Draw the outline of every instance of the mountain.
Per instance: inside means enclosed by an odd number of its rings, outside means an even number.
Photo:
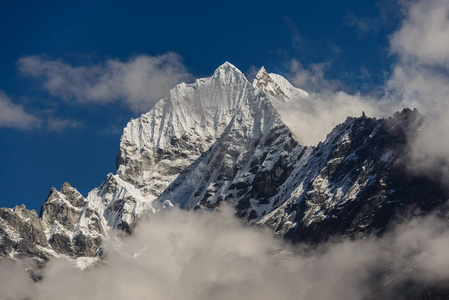
[[[176,205],[184,209],[201,210],[215,210],[221,202],[228,202],[234,207],[237,215],[249,224],[270,227],[279,234],[295,242],[304,241],[317,244],[330,238],[358,238],[373,234],[382,234],[396,215],[418,212],[425,213],[436,210],[447,213],[448,189],[437,180],[408,172],[407,165],[407,142],[426,120],[417,111],[406,109],[387,119],[378,119],[366,117],[349,118],[333,130],[323,142],[314,147],[300,145],[276,110],[285,103],[292,101],[312,101],[306,92],[296,88],[280,75],[268,73],[262,67],[251,84],[239,70],[228,62],[216,69],[211,77],[199,79],[191,84],[182,83],[173,89],[148,112],[128,123],[123,132],[116,161],[118,174],[108,174],[102,184],[85,197],[66,182],[59,191],[52,188],[38,215],[22,206],[0,209],[0,256],[12,258],[31,257],[44,261],[59,256],[69,257],[82,269],[102,257],[101,245],[115,228],[131,234],[139,219]]]
[[[305,164],[296,167],[281,206],[258,222],[270,226],[293,241],[306,241],[314,243],[322,242],[330,237],[345,237],[358,238],[373,234],[380,234],[386,230],[391,221],[397,217],[409,214],[423,214],[434,211],[444,214],[448,212],[447,201],[449,194],[448,187],[442,184],[440,180],[411,172],[408,167],[408,140],[412,138],[426,120],[415,110],[405,109],[401,112],[395,113],[393,117],[378,120],[364,116],[357,118],[349,118],[343,123],[339,125],[327,136],[326,140],[315,148]]]

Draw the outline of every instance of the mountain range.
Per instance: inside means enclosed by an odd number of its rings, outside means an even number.
[[[427,120],[416,110],[405,109],[388,118],[380,119],[368,117],[361,111],[359,117],[349,117],[330,132],[324,141],[315,146],[302,145],[283,121],[277,109],[293,100],[300,106],[312,100],[308,93],[295,87],[280,75],[269,73],[262,67],[252,83],[231,63],[223,63],[210,77],[198,79],[192,84],[180,84],[174,88],[148,112],[129,122],[123,131],[116,160],[117,174],[107,174],[103,183],[84,196],[68,183],[64,183],[60,189],[51,189],[38,214],[22,205],[12,208],[0,208],[0,257],[15,259],[32,258],[45,262],[54,257],[69,257],[81,270],[102,258],[102,244],[116,229],[131,234],[139,220],[175,206],[182,209],[203,211],[216,210],[223,201],[235,208],[236,215],[249,225],[267,227],[289,241],[316,244],[332,239],[358,239],[373,235],[382,235],[397,218],[436,212],[445,217],[448,213],[449,189],[436,178],[410,171],[407,145]]]

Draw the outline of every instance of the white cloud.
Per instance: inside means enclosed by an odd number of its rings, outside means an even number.
[[[31,129],[40,126],[41,120],[38,118],[24,111],[23,106],[15,104],[6,96],[7,95],[0,90],[0,127],[4,127],[24,129]]]
[[[172,52],[157,56],[148,56],[142,55],[133,57],[124,62],[116,59],[110,59],[101,64],[90,66],[73,66],[60,60],[51,60],[42,56],[31,56],[19,58],[18,65],[21,72],[44,80],[44,88],[52,94],[65,100],[75,100],[84,103],[106,103],[122,101],[135,112],[144,112],[150,109],[156,101],[167,95],[169,90],[177,84],[190,79],[190,75],[182,63],[180,57]]]
[[[391,115],[394,110],[390,103],[373,98],[363,96],[357,93],[352,95],[342,91],[332,92],[334,91],[322,91],[318,93],[310,93],[310,97],[305,101],[292,101],[279,107],[278,110],[284,123],[291,129],[300,143],[304,145],[315,145],[324,140],[327,134],[331,132],[338,124],[344,122],[347,117],[360,117],[364,111],[368,116],[378,117]]]
[[[448,66],[449,60],[449,2],[445,0],[422,0],[418,1],[413,1],[403,2],[404,7],[405,17],[400,28],[392,36],[390,40],[392,53],[400,55],[401,59],[411,60],[419,64],[443,64]]]
[[[25,270],[30,267],[27,263],[23,261],[19,261],[15,262],[6,260],[0,260],[0,288],[1,292],[0,297],[2,299],[32,299],[33,294],[35,290],[35,287],[29,275]]]
[[[398,103],[375,97],[365,96],[358,92],[350,94],[342,90],[345,86],[337,80],[332,80],[325,78],[325,71],[328,64],[312,64],[309,69],[304,68],[297,60],[291,60],[290,65],[290,72],[287,78],[297,87],[305,89],[311,95],[308,99],[297,101],[291,101],[278,107],[278,110],[284,123],[291,129],[300,143],[304,145],[315,145],[324,140],[327,134],[340,123],[344,122],[347,117],[356,117],[361,116],[363,112],[372,117],[383,117],[392,115],[396,111],[402,108]]]

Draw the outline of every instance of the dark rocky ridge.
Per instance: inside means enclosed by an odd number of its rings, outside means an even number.
[[[402,217],[435,212],[443,215],[448,213],[449,188],[440,181],[422,174],[412,173],[408,167],[408,141],[413,138],[424,119],[416,110],[404,109],[401,113],[397,113],[391,118],[378,120],[364,116],[357,118],[349,118],[342,124],[336,127],[325,142],[320,144],[315,150],[313,156],[316,161],[323,161],[316,175],[306,183],[307,187],[299,198],[289,203],[283,213],[295,226],[286,229],[275,215],[266,222],[279,231],[285,233],[285,237],[295,242],[303,242],[320,243],[332,237],[345,238],[358,238],[373,234],[382,234],[395,219]],[[352,187],[360,185],[360,189],[352,200],[348,201],[344,195],[337,195],[337,190],[345,187]],[[315,183],[325,180],[333,191],[329,194],[324,193],[320,185]],[[343,134],[348,134],[349,142],[342,144],[334,142]],[[322,219],[313,217],[322,213]]]

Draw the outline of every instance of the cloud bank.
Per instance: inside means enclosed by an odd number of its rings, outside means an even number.
[[[85,66],[84,65],[74,66],[61,60],[52,60],[44,56],[30,56],[19,58],[18,65],[20,72],[43,80],[43,87],[51,94],[67,101],[73,100],[83,103],[98,103],[103,104],[121,101],[135,112],[145,112],[151,108],[155,102],[167,95],[170,89],[180,82],[190,80],[191,76],[183,65],[179,56],[173,52],[157,56],[151,56],[141,55],[132,57],[126,61],[121,61],[117,59],[110,59],[101,64]]]
[[[432,217],[417,220],[399,225],[391,234],[381,238],[372,237],[364,240],[327,244],[312,250],[306,246],[288,247],[269,233],[253,227],[247,227],[234,217],[231,208],[222,207],[220,212],[200,213],[176,209],[172,211],[155,215],[138,226],[133,236],[122,238],[114,237],[105,245],[106,257],[105,263],[82,272],[74,268],[69,262],[62,259],[52,260],[42,272],[43,280],[34,283],[28,278],[23,265],[4,262],[0,266],[0,283],[1,297],[8,299],[22,299],[28,297],[38,300],[75,299],[183,299],[187,300],[234,299],[317,299],[353,300],[360,299],[398,299],[400,295],[414,295],[430,283],[433,287],[442,285],[449,281],[449,259],[445,253],[449,245],[449,225]]]

